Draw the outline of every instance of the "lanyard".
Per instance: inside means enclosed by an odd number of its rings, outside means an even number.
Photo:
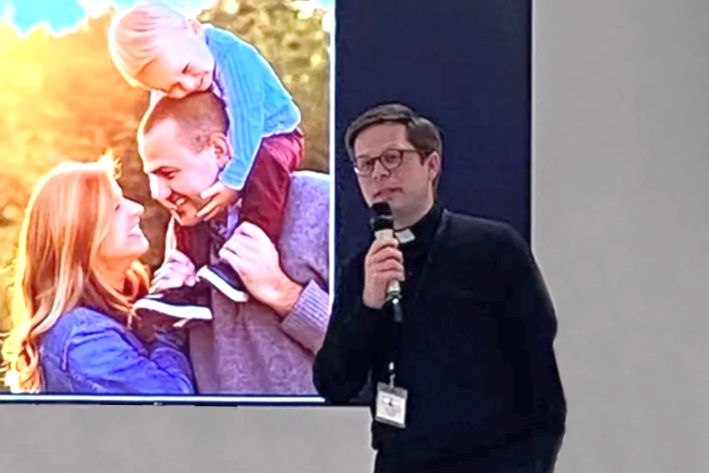
[[[449,212],[444,209],[430,248],[427,253],[425,262],[421,270],[421,274],[417,282],[409,307],[416,307],[421,291],[423,281],[426,275],[431,262],[440,245],[443,240],[442,235],[447,227],[450,219]],[[396,371],[396,364],[398,363],[401,351],[402,339],[402,330],[403,320],[394,317],[395,310],[390,303],[386,305],[387,313],[389,313],[394,321],[392,331],[392,348],[387,366],[387,373],[389,380],[389,385],[393,387],[395,383]],[[400,301],[391,301],[395,304],[400,304]],[[404,310],[400,306],[397,310]]]

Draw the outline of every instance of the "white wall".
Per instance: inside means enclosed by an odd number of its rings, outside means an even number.
[[[569,405],[568,435],[558,461],[558,472],[709,472],[709,303],[709,141],[709,3],[705,0],[603,0],[585,1],[547,0],[536,2],[534,59],[533,244],[557,307],[561,327],[555,348]]]
[[[569,405],[568,434],[558,462],[557,472],[659,473],[704,471],[709,463],[709,363],[707,304],[704,299],[709,283],[709,211],[702,208],[709,199],[709,91],[709,59],[704,51],[709,43],[709,3],[704,0],[539,0],[534,4],[534,60],[533,237],[535,250],[557,307],[560,323],[557,354]],[[164,407],[4,406],[0,408],[0,472],[71,473],[141,471],[156,473],[207,472],[365,472],[371,469],[366,409],[297,409]]]

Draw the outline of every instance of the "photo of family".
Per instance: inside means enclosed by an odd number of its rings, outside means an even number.
[[[329,141],[331,3],[314,1],[205,1],[186,4],[167,1],[104,2],[81,11],[78,23],[58,29],[47,20],[27,28],[20,1],[6,9],[0,24],[0,137],[0,330],[2,391],[17,394],[168,396],[316,396],[311,374],[314,358],[323,341],[330,317],[330,206]]]

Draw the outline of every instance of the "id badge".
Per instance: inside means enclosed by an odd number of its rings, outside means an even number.
[[[375,413],[375,420],[385,424],[391,425],[398,428],[405,428],[406,405],[407,399],[407,390],[381,382],[377,384],[376,408]]]

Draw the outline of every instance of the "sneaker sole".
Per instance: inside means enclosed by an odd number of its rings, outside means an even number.
[[[228,298],[235,302],[247,302],[250,298],[246,292],[240,291],[235,289],[227,283],[218,275],[206,266],[203,266],[196,274],[197,277],[208,282]]]
[[[143,310],[148,310],[171,316],[177,318],[184,319],[209,320],[213,320],[213,314],[209,308],[202,306],[189,305],[179,306],[152,299],[141,299],[135,302],[134,307],[134,311]]]

